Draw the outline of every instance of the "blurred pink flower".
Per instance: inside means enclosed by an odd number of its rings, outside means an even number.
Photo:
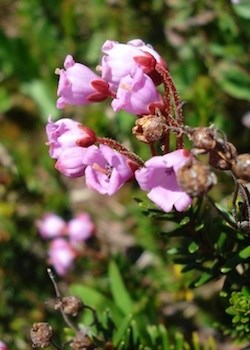
[[[69,238],[72,243],[84,241],[91,237],[93,235],[95,226],[91,219],[90,215],[86,213],[80,213],[77,215],[72,219],[68,221],[68,232]]]
[[[47,239],[48,239],[60,236],[64,234],[65,233],[66,225],[65,221],[59,216],[55,214],[51,213],[46,213],[41,219],[37,220],[36,225],[40,234],[42,238]]]
[[[6,344],[2,341],[0,339],[0,350],[9,350],[9,349]]]
[[[56,238],[50,242],[49,250],[48,253],[49,257],[48,261],[54,268],[58,275],[62,276],[66,274],[72,267],[77,254],[76,252],[70,243],[66,240],[62,238]]]
[[[165,212],[170,212],[175,207],[177,211],[184,211],[191,204],[192,200],[190,196],[189,196],[182,190],[177,182],[176,175],[177,170],[185,165],[187,161],[191,159],[191,153],[185,149],[181,149],[162,156],[155,156],[145,162],[145,166],[135,172],[136,179],[141,189],[148,192],[147,197]]]
[[[59,69],[55,72],[60,75],[57,93],[59,97],[57,101],[57,108],[62,109],[68,104],[71,105],[84,105],[88,104],[92,102],[97,102],[105,100],[110,94],[109,87],[108,83],[101,78],[85,65],[78,63],[76,63],[71,55],[68,55],[64,62],[64,69]]]

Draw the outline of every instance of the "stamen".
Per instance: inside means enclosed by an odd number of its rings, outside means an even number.
[[[60,74],[61,69],[60,68],[56,68],[55,70],[55,74],[57,75],[61,75]]]
[[[128,91],[132,91],[132,89],[130,85],[123,83],[122,83],[118,86],[121,88]]]
[[[93,169],[100,172],[101,173],[102,173],[108,176],[110,175],[110,169],[104,168],[99,165],[100,164],[94,163],[93,162],[92,169]]]

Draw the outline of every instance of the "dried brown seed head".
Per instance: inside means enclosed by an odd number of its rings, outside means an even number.
[[[145,143],[154,143],[162,139],[166,133],[167,127],[165,118],[161,116],[149,115],[136,119],[136,125],[133,127],[132,132],[136,137],[139,140]]]
[[[199,149],[203,149],[207,151],[209,151],[215,148],[217,144],[216,137],[216,130],[211,128],[205,127],[203,127],[193,128],[189,135],[189,137],[193,143],[195,147]]]
[[[75,316],[84,309],[84,305],[82,301],[79,297],[75,296],[66,296],[68,297],[63,297],[62,300],[58,301],[59,302],[55,304],[55,308],[56,310],[60,309],[63,310],[64,313],[73,316]]]
[[[238,155],[235,159],[235,161],[232,166],[232,170],[234,174],[237,178],[246,182],[250,182],[250,154],[245,153],[247,154],[242,154]]]
[[[215,150],[211,151],[209,155],[209,164],[215,168],[222,170],[227,170],[231,169],[232,163],[237,155],[237,151],[235,147],[232,143],[228,142],[226,142],[222,144],[218,144]]]
[[[195,160],[188,163],[177,171],[177,180],[182,189],[188,194],[192,197],[196,197],[204,194],[210,190],[210,189],[217,181],[215,174],[212,172],[208,166],[198,161]]]
[[[94,350],[95,348],[95,346],[89,337],[83,332],[79,331],[76,335],[72,340],[70,344],[70,347],[74,350]]]
[[[44,322],[37,322],[39,323],[34,323],[31,329],[30,334],[32,343],[32,347],[39,348],[45,348],[50,346],[53,335],[53,331],[51,326],[48,323]]]

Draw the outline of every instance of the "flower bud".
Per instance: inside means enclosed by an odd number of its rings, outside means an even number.
[[[95,143],[96,141],[96,136],[95,132],[91,129],[81,124],[78,125],[78,126],[82,132],[82,137],[76,141],[76,144],[79,146],[83,147],[87,147]]]
[[[215,148],[217,143],[215,137],[215,130],[210,128],[204,127],[199,127],[193,129],[190,135],[190,139],[191,139],[195,147],[199,149],[210,150],[214,149]]]
[[[154,143],[162,139],[164,136],[166,132],[166,121],[164,117],[151,115],[147,115],[137,119],[135,125],[132,130],[132,132],[136,137],[139,141],[141,141],[145,143]]]
[[[215,168],[222,170],[227,170],[231,169],[232,162],[237,155],[237,152],[235,146],[231,143],[227,142],[223,144],[219,144],[217,148],[213,151],[210,152],[209,157],[209,164]]]
[[[93,343],[89,338],[84,332],[79,331],[76,335],[72,340],[70,344],[70,347],[74,350],[92,350],[96,349],[95,345]]]
[[[73,296],[69,296],[65,297],[57,303],[56,302],[55,309],[56,310],[61,309],[66,314],[73,316],[77,316],[77,314],[83,310],[84,305],[82,301],[79,297]]]
[[[178,170],[177,175],[177,181],[182,189],[191,197],[196,197],[204,194],[209,191],[212,186],[217,182],[215,174],[211,171],[209,167],[200,162],[196,161],[191,161]]]
[[[232,166],[232,170],[233,172],[236,177],[247,182],[250,182],[250,154],[245,153],[247,154],[242,154],[238,155],[235,159],[235,161]]]
[[[45,348],[50,346],[53,334],[52,328],[48,323],[44,322],[37,322],[39,323],[34,323],[30,332],[30,334],[32,342],[32,347],[39,348]]]

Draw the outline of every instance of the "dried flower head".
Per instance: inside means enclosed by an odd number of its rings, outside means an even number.
[[[228,142],[226,142],[222,144],[218,144],[216,149],[215,150],[210,152],[209,157],[209,164],[215,168],[222,170],[227,170],[231,169],[231,166],[233,161],[237,155],[237,151],[235,147],[232,143]]]
[[[177,181],[182,189],[189,195],[192,197],[196,197],[204,194],[210,190],[213,185],[217,182],[215,174],[212,172],[208,166],[196,160],[195,160],[189,162],[177,171]]]
[[[83,309],[84,305],[82,301],[79,297],[75,296],[66,296],[68,297],[63,297],[59,302],[55,304],[55,310],[62,309],[66,315],[67,314],[73,316],[77,316]]]
[[[161,116],[151,115],[147,115],[137,119],[134,128],[133,126],[132,132],[136,137],[138,140],[148,144],[157,142],[163,138],[166,132],[166,122],[165,118]]]
[[[83,332],[79,331],[76,335],[72,340],[70,344],[70,347],[74,350],[93,350],[97,348],[95,346],[89,337]]]
[[[216,137],[216,131],[214,128],[204,127],[196,127],[198,128],[191,129],[188,135],[191,140],[196,148],[200,149],[204,149],[205,151],[209,151],[215,148],[217,144]]]
[[[232,166],[232,170],[234,174],[238,179],[248,182],[250,182],[250,154],[245,153],[247,154],[242,154],[238,155],[235,159],[235,161]]]
[[[39,323],[34,323],[31,329],[30,334],[32,342],[32,347],[37,348],[45,348],[50,346],[53,334],[53,332],[52,328],[48,323],[44,322],[37,322]]]

